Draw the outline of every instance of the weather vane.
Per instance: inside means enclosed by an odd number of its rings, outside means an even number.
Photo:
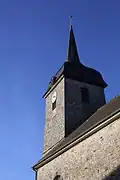
[[[72,25],[72,16],[69,16],[70,25]]]

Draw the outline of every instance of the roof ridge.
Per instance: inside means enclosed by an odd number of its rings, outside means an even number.
[[[120,96],[120,92],[119,94],[115,96],[111,99],[109,100],[107,104],[113,101]]]
[[[120,92],[119,94],[115,96],[111,99],[105,104],[98,109],[97,110],[97,111],[101,110],[110,104],[114,101],[119,97],[120,97]],[[93,115],[94,115],[94,114],[93,113]]]

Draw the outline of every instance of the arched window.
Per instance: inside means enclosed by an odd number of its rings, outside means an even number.
[[[63,180],[60,175],[56,175],[54,179],[55,180]]]
[[[56,102],[57,96],[55,91],[52,95],[52,110],[55,110],[56,108]]]
[[[52,104],[52,109],[53,111],[56,107],[56,99]]]
[[[89,103],[89,93],[88,89],[83,87],[82,89],[81,87],[81,90],[82,102],[87,103]]]

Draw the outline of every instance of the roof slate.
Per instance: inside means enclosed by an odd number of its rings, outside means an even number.
[[[58,71],[51,79],[49,83],[48,88],[44,95],[42,96],[44,97],[52,87],[62,75],[67,78],[68,78],[79,81],[95,85],[99,86],[104,88],[107,87],[107,83],[104,80],[101,74],[97,71],[91,68],[84,66],[81,62],[79,58],[78,52],[77,50],[77,46],[76,44],[74,35],[72,25],[70,27],[69,41],[68,46],[67,59],[62,66]]]
[[[51,88],[58,80],[62,75],[66,78],[72,79],[78,81],[90,84],[96,85],[104,88],[107,87],[107,83],[104,80],[101,74],[101,73],[94,69],[83,65],[82,63],[77,64],[71,63],[73,62],[66,61],[58,71],[54,77],[53,75],[53,77],[50,81],[49,86],[47,90],[43,96],[44,97],[48,92]]]

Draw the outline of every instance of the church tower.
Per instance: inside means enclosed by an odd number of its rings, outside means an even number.
[[[79,58],[77,49],[74,35],[72,25],[70,25],[69,42],[68,46],[67,59],[62,66],[55,75],[51,79],[48,88],[43,97],[45,98],[46,104],[45,120],[44,141],[44,150],[43,155],[44,155],[66,137],[82,124],[86,119],[92,115],[95,111],[106,103],[104,93],[104,89],[107,85],[99,72],[91,68],[84,66],[81,62]]]

